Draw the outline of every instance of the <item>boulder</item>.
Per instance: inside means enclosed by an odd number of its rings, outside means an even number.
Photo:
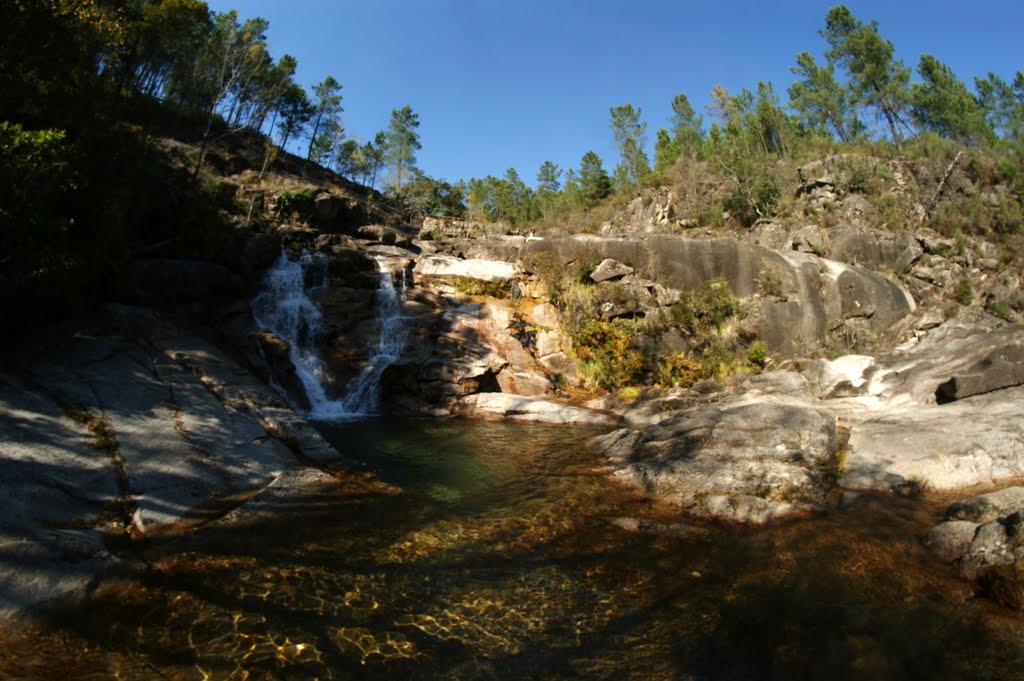
[[[613,415],[572,406],[557,402],[504,393],[489,392],[472,395],[460,399],[457,406],[460,412],[468,416],[499,418],[510,420],[565,424],[581,424],[606,426],[614,424],[618,419]]]
[[[840,484],[851,489],[888,491],[921,485],[938,490],[956,489],[979,484],[993,484],[1001,480],[1024,475],[1024,388],[1018,387],[1001,392],[973,397],[942,406],[911,404],[888,407],[865,417],[851,426],[847,467],[840,480]]]
[[[675,503],[692,515],[759,524],[773,519],[825,508],[829,472],[835,465],[836,435],[835,416],[828,410],[799,404],[753,402],[699,407],[673,415],[643,429],[623,429],[595,439],[592,444],[617,468],[615,476],[626,484],[656,498]]]
[[[344,205],[344,201],[340,198],[328,192],[320,192],[313,198],[314,210],[314,214],[318,222],[328,223],[337,219],[343,210]]]
[[[597,283],[621,278],[632,273],[634,269],[615,260],[610,258],[606,258],[591,272],[589,276],[591,280]]]
[[[936,526],[922,536],[922,544],[940,560],[946,563],[952,563],[957,560],[967,552],[973,540],[978,527],[977,523],[964,520],[950,520]]]
[[[1018,487],[1014,486],[990,493],[959,500],[955,502],[947,508],[945,515],[948,520],[956,520],[969,521],[976,524],[985,523],[1018,512],[1024,512],[1024,487]]]
[[[975,578],[989,568],[1014,564],[1024,558],[1024,514],[1017,512],[1008,516],[987,522],[978,527],[971,542],[966,551],[957,561],[958,568],[969,578]]]
[[[948,380],[939,385],[936,390],[936,400],[941,403],[949,402],[1010,387],[1024,384],[1024,337],[1016,337],[1007,344],[996,348],[972,364],[958,369]]]
[[[828,341],[834,349],[846,349],[842,338],[830,337],[829,331],[845,319],[860,319],[867,337],[882,337],[916,308],[912,297],[896,283],[877,273],[792,250],[778,251],[734,238],[701,239],[668,234],[651,234],[622,238],[610,238],[587,235],[528,241],[522,246],[525,260],[545,252],[565,263],[596,250],[603,258],[630,265],[647,276],[655,274],[662,287],[679,291],[697,291],[710,279],[723,278],[737,297],[750,297],[761,292],[766,274],[778,280],[785,300],[767,297],[752,304],[749,314],[749,332],[764,340],[773,353],[789,355],[823,348]],[[655,286],[656,302],[664,305],[668,298]]]
[[[503,282],[512,280],[517,275],[519,271],[516,265],[507,262],[476,259],[463,259],[441,255],[428,255],[418,259],[413,272],[416,277],[444,277],[448,276],[465,277],[490,282]]]

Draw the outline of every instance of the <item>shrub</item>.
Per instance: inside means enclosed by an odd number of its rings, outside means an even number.
[[[681,296],[670,308],[671,317],[684,333],[690,336],[692,342],[698,347],[707,346],[711,340],[733,317],[741,315],[743,311],[739,301],[732,293],[726,281],[722,279],[713,279],[706,282],[698,291]]]
[[[590,318],[572,336],[574,352],[582,364],[580,371],[583,376],[589,378],[603,388],[613,390],[638,382],[645,365],[643,357],[635,348],[636,328],[632,322],[622,320],[602,321]]]
[[[965,276],[958,280],[954,286],[953,294],[956,301],[965,306],[970,305],[973,301],[973,288],[970,279]]]
[[[314,189],[310,187],[300,188],[301,189],[288,190],[281,192],[277,198],[277,209],[280,214],[288,213],[303,212],[311,210],[314,196]]]
[[[657,384],[667,387],[689,387],[702,378],[700,363],[695,360],[685,353],[680,352],[665,355],[659,358],[653,378]]]
[[[765,343],[762,341],[757,341],[749,347],[746,352],[747,360],[752,364],[763,369],[767,361],[767,349]]]

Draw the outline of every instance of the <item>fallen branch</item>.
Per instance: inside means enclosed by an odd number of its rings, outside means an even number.
[[[921,221],[923,223],[929,218],[944,190],[953,170],[962,157],[964,153],[961,149],[956,155],[945,171],[934,194],[926,206]]]

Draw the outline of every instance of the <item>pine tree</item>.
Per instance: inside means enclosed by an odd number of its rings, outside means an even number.
[[[341,105],[342,97],[340,93],[342,86],[332,76],[328,76],[313,88],[314,99],[312,106],[312,126],[307,154],[308,159],[318,162],[328,150],[333,150],[340,138],[341,127],[339,117],[343,109]]]
[[[821,33],[830,46],[826,53],[830,65],[843,67],[849,75],[850,90],[856,101],[875,110],[878,117],[885,120],[894,143],[901,144],[904,138],[904,132],[910,129],[903,116],[909,105],[910,95],[910,70],[894,57],[894,46],[879,35],[877,22],[873,21],[865,24],[856,19],[846,6],[839,5],[830,9],[826,16],[826,25]]]
[[[600,200],[611,194],[612,190],[611,180],[603,167],[603,163],[600,157],[593,151],[587,151],[582,158],[578,177],[580,193],[586,208],[597,204]]]
[[[538,193],[551,193],[558,192],[560,188],[560,178],[562,171],[555,164],[550,161],[545,161],[541,166],[536,176]]]
[[[835,80],[833,65],[818,66],[811,54],[805,51],[797,55],[797,65],[790,70],[801,79],[792,84],[788,91],[791,107],[796,111],[800,121],[810,130],[823,134],[830,129],[840,141],[848,143],[852,140],[851,130],[858,128],[850,102],[850,96],[846,89]]]
[[[419,125],[418,115],[413,112],[410,106],[406,105],[402,109],[392,110],[390,123],[385,137],[384,154],[385,161],[390,168],[392,175],[392,184],[396,194],[401,194],[403,183],[416,162],[415,152],[421,148],[418,135],[416,129]]]
[[[978,144],[990,141],[995,136],[985,120],[984,114],[978,101],[956,77],[951,69],[931,55],[921,55],[918,70],[923,82],[914,84],[911,92],[912,110],[915,122],[922,130],[930,130],[949,138],[968,144]]]
[[[616,144],[619,148],[630,179],[638,187],[650,170],[649,161],[644,148],[646,144],[646,124],[641,121],[641,110],[633,108],[631,103],[610,108],[610,124]]]

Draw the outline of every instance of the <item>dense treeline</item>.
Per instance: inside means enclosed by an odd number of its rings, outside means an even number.
[[[218,218],[215,197],[204,191],[203,166],[212,143],[235,137],[265,140],[261,178],[281,148],[298,149],[311,161],[373,186],[387,179],[386,187],[398,194],[417,178],[418,117],[408,106],[393,111],[389,126],[368,142],[347,139],[341,123],[342,85],[329,74],[308,92],[295,81],[297,59],[287,54],[274,61],[267,48],[268,21],[260,18],[241,19],[236,11],[214,13],[200,0],[11,0],[0,5],[0,303],[16,318],[45,320],[79,304],[109,296],[126,283],[118,276],[135,257],[158,254],[176,257],[225,258],[231,234]],[[185,173],[151,148],[147,133],[160,129],[196,145],[192,166]]]
[[[861,22],[843,5],[828,10],[821,34],[826,44],[824,65],[806,51],[797,54],[792,71],[798,78],[788,90],[788,102],[784,104],[770,81],[758,82],[754,92],[744,88],[734,95],[719,85],[710,92],[709,125],[694,111],[685,93],[673,97],[670,127],[655,132],[653,169],[646,154],[646,127],[639,110],[628,104],[611,107],[609,123],[621,159],[609,176],[593,151],[584,155],[579,169],[562,171],[547,161],[539,169],[534,188],[528,188],[511,168],[502,178],[471,179],[454,188],[463,195],[467,217],[521,223],[538,221],[555,224],[576,219],[614,191],[630,198],[640,186],[664,184],[687,167],[702,164],[701,171],[730,188],[727,194],[699,214],[702,222],[716,223],[728,216],[744,225],[772,215],[780,199],[779,160],[803,158],[836,149],[836,145],[867,146],[884,141],[897,152],[908,144],[930,145],[935,138],[995,154],[1003,160],[998,169],[1020,194],[1024,192],[1024,73],[1017,71],[1011,84],[992,73],[974,79],[974,93],[933,55],[922,55],[917,67],[918,81],[912,83],[911,70],[896,58],[893,44],[881,36],[877,22]]]
[[[264,141],[261,178],[281,148],[296,149],[311,161],[373,188],[382,187],[415,212],[552,227],[598,223],[643,187],[680,184],[680,178],[691,178],[692,215],[701,225],[746,224],[775,214],[783,195],[781,165],[859,146],[875,153],[885,144],[892,154],[931,153],[941,143],[989,154],[989,173],[1014,196],[996,222],[1002,234],[1023,230],[1019,197],[1024,194],[1024,72],[1008,83],[993,73],[974,79],[973,92],[934,56],[921,56],[916,81],[872,20],[866,24],[841,5],[827,11],[823,28],[824,64],[805,51],[796,55],[786,103],[769,81],[732,93],[716,85],[704,120],[683,93],[672,98],[670,122],[650,139],[641,110],[627,103],[609,109],[609,128],[621,156],[610,172],[594,151],[584,152],[576,168],[561,168],[547,160],[530,179],[509,168],[504,175],[450,183],[432,179],[416,168],[419,116],[408,106],[393,110],[387,126],[368,141],[348,137],[342,125],[342,84],[329,74],[308,92],[295,81],[297,59],[287,54],[275,60],[267,50],[268,21],[258,18],[242,19],[236,11],[214,13],[200,0],[13,0],[0,4],[0,302],[48,318],[53,307],[106,296],[121,280],[110,275],[139,255],[158,252],[178,257],[214,257],[226,250],[229,233],[203,189],[203,169],[210,144],[235,136]],[[167,127],[199,149],[186,173],[153,154],[144,131],[154,125]]]

